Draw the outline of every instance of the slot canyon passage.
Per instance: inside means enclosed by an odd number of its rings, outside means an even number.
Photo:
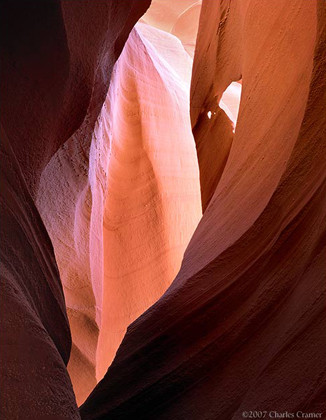
[[[1,390],[0,417],[6,419],[62,419],[235,420],[247,418],[326,418],[326,0],[1,0],[1,72],[1,220]]]

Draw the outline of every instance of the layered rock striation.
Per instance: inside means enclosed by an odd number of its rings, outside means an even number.
[[[325,408],[326,373],[325,369],[326,187],[326,6],[324,0],[206,0],[154,1],[152,6],[133,29],[150,4],[150,0],[3,1],[1,5],[1,180],[0,191],[1,213],[1,394],[0,413],[4,418],[63,419],[148,419],[239,420],[249,411],[322,413]]]
[[[202,7],[192,80],[191,109],[200,167],[202,197],[205,211],[186,251],[180,272],[163,297],[131,325],[108,372],[81,408],[82,419],[120,418],[167,419],[241,419],[243,411],[260,410],[322,412],[325,406],[325,301],[326,260],[325,255],[326,189],[326,119],[323,111],[326,102],[325,69],[326,10],[324,1],[271,2],[267,1],[205,1]],[[229,84],[242,78],[242,95],[235,134],[231,122],[217,107],[222,94]]]
[[[71,340],[62,288],[51,242],[35,204],[36,197],[42,172],[53,154],[74,132],[79,131],[81,137],[91,139],[94,126],[106,95],[113,66],[120,53],[132,27],[149,5],[149,1],[102,2],[84,1],[35,1],[26,2],[6,1],[1,2],[1,73],[0,77],[1,89],[1,265],[1,417],[10,419],[34,418],[76,419],[80,418],[66,365],[69,359]]]
[[[78,399],[81,403],[106,372],[125,333],[127,326],[157,300],[169,286],[179,270],[184,251],[201,217],[199,178],[197,157],[190,121],[189,98],[192,61],[177,38],[167,33],[140,23],[133,30],[114,69],[109,91],[98,119],[90,143],[81,139],[78,132],[61,147],[42,173],[36,202],[53,243],[64,289],[72,333],[73,349],[68,367]]]

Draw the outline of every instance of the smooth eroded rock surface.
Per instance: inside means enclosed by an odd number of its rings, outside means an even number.
[[[81,408],[83,419],[204,419],[239,420],[243,411],[260,410],[322,412],[325,406],[325,288],[326,266],[325,252],[326,210],[326,119],[323,111],[326,102],[325,65],[326,10],[324,1],[205,1],[202,7],[192,80],[191,106],[194,131],[198,151],[204,214],[185,253],[181,269],[173,283],[161,299],[131,325],[108,372]],[[219,100],[230,83],[242,79],[242,95],[235,134],[228,116],[218,109]],[[208,111],[217,111],[211,118],[207,118]]]
[[[37,198],[37,204],[54,245],[65,294],[74,345],[70,362],[68,367],[79,401],[83,401],[95,385],[96,378],[101,379],[112,361],[128,325],[157,300],[172,282],[180,267],[184,251],[201,217],[198,165],[194,140],[191,130],[189,111],[189,96],[192,61],[176,37],[144,24],[138,24],[131,34],[115,67],[108,94],[95,128],[91,144],[82,143],[78,135],[74,136],[62,146],[43,172]]]
[[[107,93],[112,69],[133,26],[149,5],[149,1],[100,2],[86,1],[25,1],[1,1],[1,76],[1,227],[1,401],[0,414],[3,419],[43,419],[47,418],[64,419],[80,419],[71,383],[66,367],[70,356],[71,340],[62,288],[51,242],[34,202],[43,169],[56,151],[77,130],[82,139],[91,138],[95,123]]]
[[[28,0],[24,1],[2,0],[0,13],[1,85],[1,181],[0,185],[1,285],[1,382],[0,417],[11,419],[58,419],[238,420],[251,411],[322,413],[325,408],[326,370],[325,299],[326,257],[326,6],[324,0],[155,0],[144,16],[151,0]]]

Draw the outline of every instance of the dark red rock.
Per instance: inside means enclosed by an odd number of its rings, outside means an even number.
[[[325,307],[326,249],[326,118],[324,110],[326,99],[326,10],[325,1],[290,3],[283,1],[236,2],[204,0],[199,31],[203,31],[204,44],[197,44],[194,67],[202,79],[195,88],[199,96],[193,96],[194,125],[199,114],[206,112],[212,92],[211,79],[206,80],[204,72],[213,66],[212,79],[217,80],[217,94],[221,93],[232,80],[238,80],[242,75],[243,93],[237,127],[227,163],[208,206],[185,254],[180,272],[164,296],[144,314],[130,326],[114,361],[104,377],[80,409],[82,419],[160,419],[241,420],[243,411],[260,410],[319,412],[325,411],[326,365]],[[206,53],[205,42],[210,46],[220,30],[233,31],[231,26],[240,36],[228,58],[226,45],[220,44],[207,61],[203,60]],[[221,66],[219,53],[227,65]]]
[[[107,92],[113,65],[118,57],[132,27],[149,5],[149,0],[107,1],[57,1],[53,0],[1,1],[0,23],[1,63],[1,189],[0,193],[1,217],[1,395],[0,417],[8,419],[41,419],[46,418],[65,419],[78,419],[79,415],[66,366],[70,355],[71,341],[62,289],[51,242],[33,200],[43,168],[58,148],[78,129],[83,137],[90,136]]]

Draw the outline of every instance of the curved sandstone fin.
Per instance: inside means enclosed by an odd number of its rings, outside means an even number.
[[[180,272],[163,297],[130,326],[114,361],[103,380],[97,386],[80,410],[83,419],[125,418],[160,419],[240,419],[242,411],[263,410],[319,412],[323,410],[325,383],[325,304],[324,300],[326,268],[325,250],[326,212],[326,119],[323,110],[326,96],[325,64],[326,10],[324,1],[305,2],[271,1],[230,2],[221,27],[231,36],[226,45],[216,48],[217,29],[226,3],[207,0],[203,5],[199,29],[213,50],[203,59],[207,51],[197,44],[194,69],[207,66],[207,74],[199,72],[193,79],[193,123],[196,124],[213,86],[219,96],[231,80],[238,80],[242,74],[243,89],[238,121],[228,159],[215,191],[199,225],[186,251]],[[228,47],[232,49],[232,28],[235,33],[235,50],[227,55]]]

